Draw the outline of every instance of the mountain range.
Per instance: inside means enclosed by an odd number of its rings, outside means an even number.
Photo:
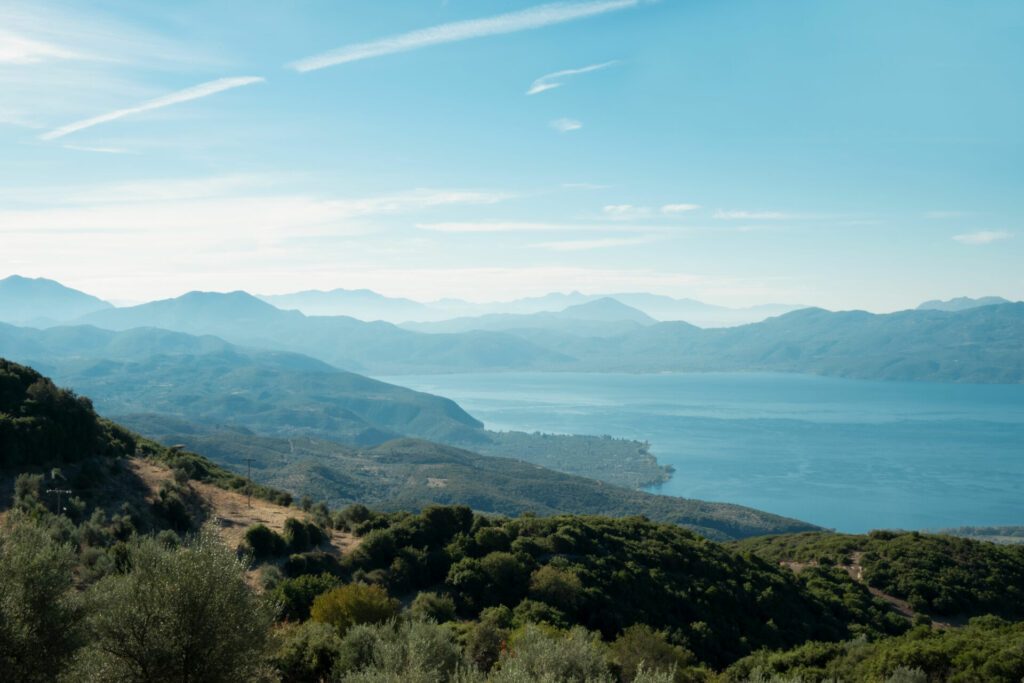
[[[610,298],[639,310],[657,321],[683,320],[702,327],[729,326],[753,322],[801,308],[797,305],[771,304],[740,308],[732,308],[704,303],[697,300],[645,293],[586,294],[580,292],[556,293],[501,302],[474,303],[458,299],[443,299],[425,303],[403,298],[390,298],[365,289],[355,290],[336,289],[328,291],[311,290],[279,295],[258,295],[261,299],[280,308],[298,310],[308,315],[349,316],[368,321],[381,320],[396,323],[406,323],[411,330],[418,323],[435,323],[457,318],[477,318],[493,316],[560,312],[568,308]]]
[[[199,335],[213,335],[236,345],[304,354],[351,372],[385,375],[512,370],[612,372],[759,371],[797,372],[866,379],[1011,383],[1024,382],[1024,303],[996,303],[952,311],[925,309],[884,314],[804,308],[758,322],[733,327],[705,329],[683,322],[657,322],[642,311],[608,297],[573,305],[557,312],[495,314],[416,326],[421,332],[380,321],[366,322],[345,316],[309,316],[295,310],[282,310],[244,292],[219,293],[192,292],[180,297],[123,308],[103,307],[77,318],[75,322],[112,330],[153,327]],[[47,318],[58,308],[39,305],[37,310]]]
[[[157,327],[197,334],[214,334],[236,344],[302,353],[342,368],[363,373],[393,375],[413,373],[521,370],[610,372],[767,371],[810,373],[853,378],[1005,383],[1024,382],[1024,303],[1011,303],[951,312],[929,310],[876,314],[859,311],[832,312],[821,309],[803,309],[757,323],[728,328],[704,329],[681,322],[662,322],[604,336],[591,336],[542,326],[504,330],[430,334],[408,330],[383,322],[368,323],[339,316],[306,316],[296,311],[283,311],[242,292],[226,294],[196,293],[134,307],[108,309],[87,315],[81,320],[97,326],[121,331],[137,327]]]
[[[967,310],[978,307],[1011,303],[1010,301],[1002,297],[994,296],[987,296],[978,298],[960,297],[947,300],[931,300],[924,302],[917,307],[917,310],[938,310],[955,312]]]

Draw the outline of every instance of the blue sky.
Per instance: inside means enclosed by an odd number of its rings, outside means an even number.
[[[1024,2],[858,1],[601,0],[555,3],[484,0],[390,2],[178,2],[0,3],[0,274],[45,275],[119,302],[171,296],[193,289],[281,292],[307,288],[362,287],[413,298],[507,299],[553,291],[651,291],[730,305],[784,302],[885,311],[911,306],[926,298],[995,294],[1024,299]]]

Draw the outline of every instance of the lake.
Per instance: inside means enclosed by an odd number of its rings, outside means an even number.
[[[800,519],[845,532],[862,532],[875,528],[931,529],[967,525],[1024,524],[1024,386],[879,382],[769,373],[659,374],[482,373],[388,377],[387,381],[451,398],[492,429],[609,435],[649,441],[659,461],[676,467],[671,481],[650,490],[658,493],[741,504]]]

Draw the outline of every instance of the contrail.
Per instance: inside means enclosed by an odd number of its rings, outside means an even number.
[[[223,91],[255,83],[264,82],[263,77],[248,76],[223,78],[207,82],[147,101],[132,107],[117,110],[62,126],[41,135],[39,139],[48,140],[56,139],[87,128],[135,114],[205,97]]]
[[[299,72],[307,72],[327,67],[426,47],[475,38],[524,31],[638,6],[642,0],[601,0],[597,1],[571,3],[561,2],[543,5],[487,18],[459,21],[417,30],[378,40],[350,45],[292,62],[289,66]]]

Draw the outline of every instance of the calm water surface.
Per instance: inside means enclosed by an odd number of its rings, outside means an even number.
[[[766,373],[648,374],[491,373],[390,377],[386,381],[452,398],[492,429],[601,434],[649,441],[658,460],[677,468],[672,480],[652,490],[664,494],[743,504],[849,532],[881,528],[925,529],[967,525],[1024,524],[1024,386],[876,382]]]

